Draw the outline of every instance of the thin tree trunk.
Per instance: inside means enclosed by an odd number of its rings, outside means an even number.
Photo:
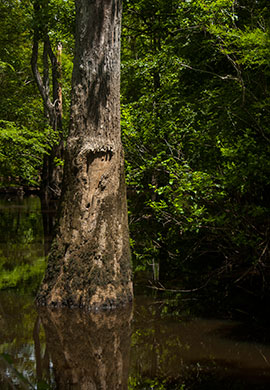
[[[44,50],[43,57],[47,58],[44,61],[45,63],[49,56],[52,67],[51,71],[52,75],[52,95],[53,107],[48,115],[48,110],[45,103],[44,108],[45,116],[48,116],[50,125],[54,133],[57,133],[59,138],[58,143],[53,145],[49,155],[44,155],[42,174],[41,195],[43,208],[48,209],[51,207],[51,200],[59,199],[61,194],[61,188],[63,176],[63,169],[62,165],[58,165],[55,161],[64,159],[63,129],[62,128],[62,91],[60,81],[61,77],[60,60],[58,61],[52,50],[48,35],[44,42]],[[44,72],[47,76],[46,83],[44,79],[44,86],[46,91],[46,95],[49,95],[49,72]],[[59,51],[58,47],[58,56],[60,57]],[[46,70],[45,66],[43,70]]]
[[[31,63],[32,71],[37,85],[44,104],[44,115],[53,132],[59,134],[59,143],[51,145],[50,155],[44,155],[42,172],[41,177],[41,197],[43,208],[49,209],[49,204],[51,199],[59,199],[61,192],[61,186],[63,175],[63,169],[61,165],[56,164],[56,160],[63,159],[63,147],[62,124],[62,94],[60,82],[61,74],[60,63],[57,59],[57,56],[53,53],[46,26],[39,26],[37,22],[34,31]],[[34,1],[34,11],[36,20],[39,20],[41,11],[47,7],[47,1],[40,2]],[[39,40],[43,40],[43,78],[41,77],[38,66]],[[50,68],[48,59],[50,59],[52,79],[52,97],[50,97]]]
[[[77,0],[76,5],[77,28],[76,33],[76,51],[74,63],[70,134],[68,140],[66,151],[62,201],[61,200],[59,225],[49,258],[46,275],[36,301],[43,305],[86,307],[90,309],[115,307],[132,300],[132,289],[130,255],[124,170],[124,159],[120,136],[120,52],[121,0]]]

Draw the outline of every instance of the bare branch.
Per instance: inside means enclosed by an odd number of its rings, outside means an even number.
[[[54,107],[51,101],[46,87],[43,82],[42,78],[38,69],[37,60],[38,62],[38,52],[39,48],[38,33],[39,32],[35,31],[34,34],[32,51],[31,64],[32,71],[37,85],[43,101],[45,106],[48,111],[50,118],[54,109]]]
[[[179,63],[180,65],[184,67],[193,71],[194,71],[198,72],[212,75],[221,79],[222,80],[232,80],[239,81],[239,79],[238,78],[231,75],[222,76],[214,72],[204,70],[196,68],[193,67],[187,64],[180,62]]]

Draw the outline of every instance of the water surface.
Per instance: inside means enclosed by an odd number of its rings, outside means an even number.
[[[267,330],[262,325],[211,318],[201,318],[188,316],[180,310],[176,316],[168,310],[170,303],[167,299],[142,296],[137,293],[133,306],[111,312],[91,313],[72,309],[59,310],[37,309],[34,304],[34,291],[36,287],[32,280],[26,280],[17,288],[1,290],[0,295],[0,389],[92,389],[191,389],[253,389],[257,390],[270,388],[270,342]],[[0,206],[1,224],[0,254],[1,258],[0,279],[7,273],[26,265],[34,265],[37,259],[44,259],[44,245],[45,241],[39,199],[35,197],[21,199],[2,199]]]

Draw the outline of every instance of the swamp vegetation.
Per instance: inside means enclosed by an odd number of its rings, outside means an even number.
[[[52,175],[47,181],[54,189],[54,173],[62,169],[64,156],[53,153],[60,145],[66,147],[70,112],[71,77],[74,52],[75,8],[74,0],[0,0],[0,176],[1,180],[0,315],[0,348],[1,388],[79,389],[83,377],[86,388],[95,385],[105,389],[109,382],[116,388],[143,389],[269,389],[269,339],[270,257],[269,244],[270,222],[270,130],[269,125],[270,25],[268,0],[127,0],[123,2],[121,61],[121,125],[127,186],[130,239],[135,291],[133,314],[124,311],[118,319],[112,312],[99,317],[99,329],[94,317],[77,312],[69,322],[70,312],[37,312],[33,304],[34,296],[44,273],[55,217],[52,199],[44,205],[44,169],[50,164]],[[36,63],[51,101],[55,98],[54,84],[61,88],[61,127],[53,126],[32,72],[33,44],[40,47]],[[58,64],[51,62],[48,50],[48,40]],[[60,41],[62,49],[60,58],[56,56]],[[86,357],[85,348],[91,351]]]
[[[175,280],[174,288],[190,290],[206,286],[229,294],[236,287],[243,288],[263,298],[269,291],[269,208],[270,204],[269,127],[269,14],[267,1],[217,0],[170,1],[128,0],[123,3],[121,70],[121,106],[122,140],[125,153],[126,175],[133,268],[135,272],[153,272],[165,287],[167,281]],[[42,175],[44,164],[55,145],[66,140],[68,131],[72,64],[74,53],[75,6],[72,0],[9,1],[1,0],[0,78],[1,82],[0,111],[0,174],[2,187],[16,187],[26,191],[29,187],[43,188]],[[32,45],[38,39],[40,50],[37,64],[41,77],[47,80],[47,91],[53,100],[53,82],[48,82],[47,73],[52,71],[47,52],[41,54],[48,34],[52,50],[57,54],[58,42],[62,44],[61,59],[57,64],[62,103],[61,133],[51,126],[31,69]],[[57,169],[64,161],[58,157],[52,157],[51,164]]]

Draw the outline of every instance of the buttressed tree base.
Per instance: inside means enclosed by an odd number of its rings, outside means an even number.
[[[121,0],[76,0],[76,49],[74,62],[70,133],[66,150],[63,188],[57,232],[50,253],[45,277],[37,297],[38,305],[81,307],[92,309],[116,307],[132,300],[133,294],[132,284],[124,167],[124,159],[120,135],[120,45],[121,23]]]

